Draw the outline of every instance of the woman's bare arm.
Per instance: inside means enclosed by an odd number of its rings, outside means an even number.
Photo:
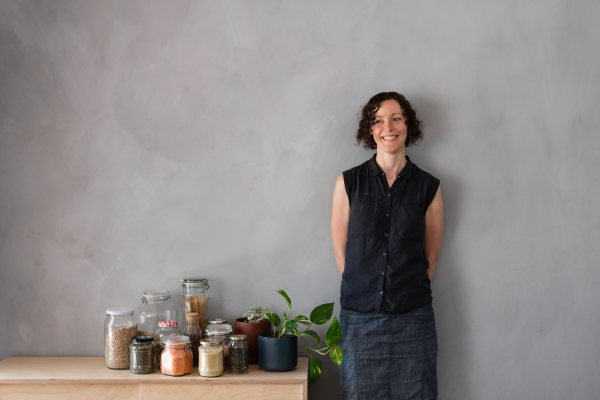
[[[433,278],[438,261],[442,243],[443,231],[443,202],[440,188],[439,187],[434,198],[429,206],[425,215],[425,235],[424,244],[425,254],[429,263],[428,274],[431,281]]]
[[[331,231],[333,244],[334,254],[338,268],[341,274],[343,273],[345,265],[345,253],[350,212],[350,206],[344,183],[343,175],[340,175],[337,180],[334,191],[331,221]]]

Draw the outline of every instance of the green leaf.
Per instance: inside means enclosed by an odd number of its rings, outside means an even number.
[[[335,347],[330,350],[330,358],[339,366],[340,366],[344,356],[343,350],[339,347]]]
[[[309,320],[306,316],[300,315],[298,315],[294,320],[295,322],[300,323],[305,325],[310,326],[311,324]]]
[[[334,303],[328,303],[317,306],[310,314],[310,319],[314,324],[319,325],[325,324],[332,316],[334,307]]]
[[[317,342],[319,346],[321,345],[321,341],[320,338],[317,333],[311,330],[307,330],[302,333],[302,336],[307,335],[308,335],[314,338]]]
[[[291,301],[289,297],[285,291],[281,290],[277,290],[275,291],[282,295],[285,299],[287,303],[289,309],[290,307],[291,309]]]
[[[322,363],[320,359],[310,357],[309,370],[309,386],[315,383],[321,374],[322,370]]]
[[[298,336],[299,334],[298,330],[298,326],[294,321],[286,320],[283,325],[283,329],[287,330],[289,332],[294,335]]]
[[[336,317],[335,316],[326,334],[326,344],[329,346],[336,346],[340,343],[342,334],[341,327]]]
[[[266,312],[266,318],[272,323],[275,328],[280,325],[280,317],[276,314],[272,312]]]

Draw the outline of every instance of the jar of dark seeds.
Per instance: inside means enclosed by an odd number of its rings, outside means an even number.
[[[229,346],[229,369],[232,374],[241,374],[248,373],[249,365],[249,348],[247,342],[247,335],[230,335],[231,342]]]
[[[136,336],[132,338],[132,342],[130,346],[130,372],[137,374],[144,374],[153,373],[156,368],[156,346],[153,341],[153,336],[145,335],[140,336]]]

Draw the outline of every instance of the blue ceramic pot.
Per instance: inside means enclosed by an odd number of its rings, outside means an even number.
[[[282,372],[294,370],[297,365],[298,353],[297,349],[298,341],[297,337],[286,333],[280,338],[267,337],[274,334],[272,330],[258,334],[258,364],[261,370],[272,372]],[[277,331],[276,335],[280,334]]]

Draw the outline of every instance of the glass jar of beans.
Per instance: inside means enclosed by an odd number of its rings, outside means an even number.
[[[105,345],[105,362],[107,367],[111,369],[130,369],[130,347],[131,339],[137,335],[137,327],[133,308],[127,307],[117,307],[105,310],[107,315],[104,323]]]
[[[189,337],[182,335],[179,336],[169,336],[164,338],[163,341],[164,349],[161,355],[161,371],[164,375],[179,376],[189,374],[193,371],[193,355],[191,349],[191,345]]]

